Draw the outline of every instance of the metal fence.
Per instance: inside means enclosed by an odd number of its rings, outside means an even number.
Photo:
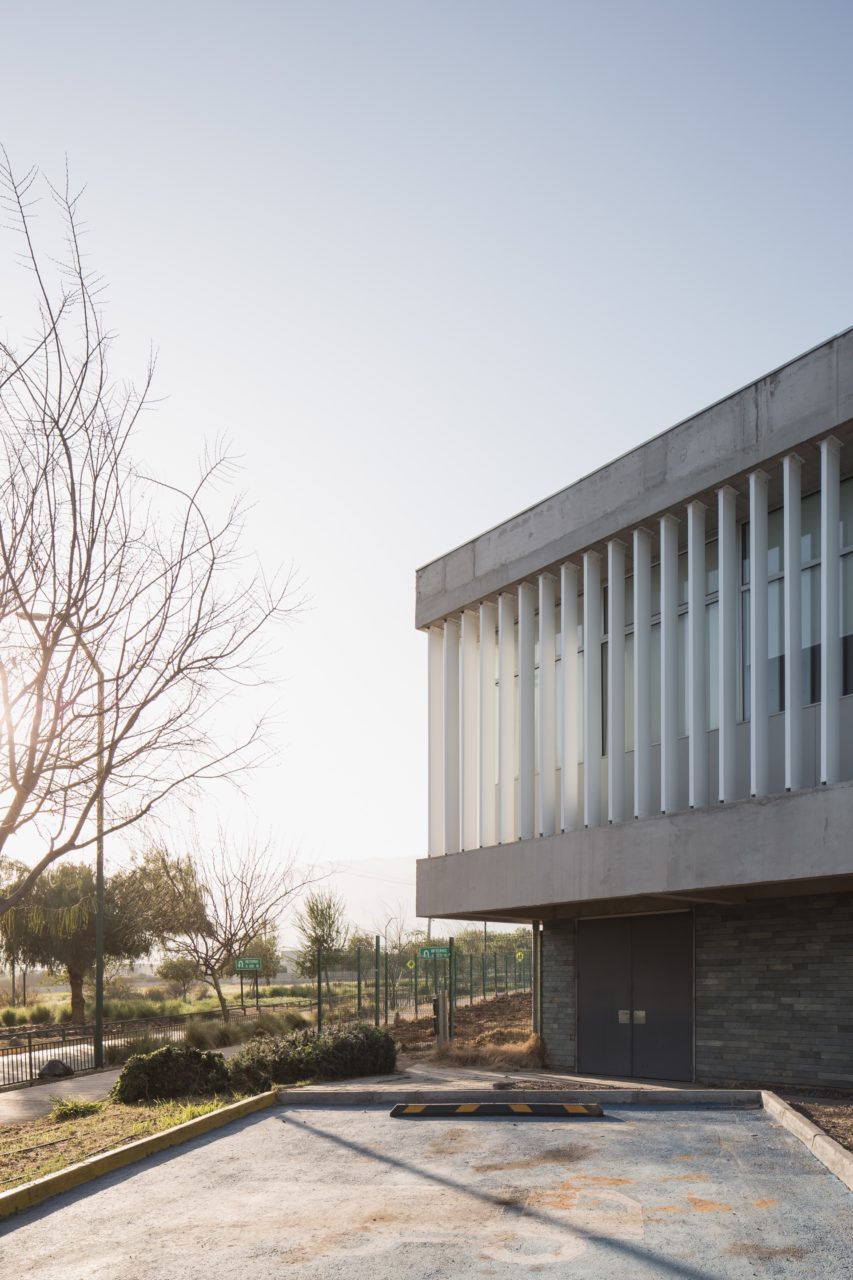
[[[500,940],[477,949],[455,947],[452,940],[446,945],[388,948],[377,937],[374,948],[361,947],[343,956],[324,957],[321,949],[314,978],[318,1028],[349,1021],[369,1021],[378,1026],[395,1026],[405,1041],[432,1038],[433,1001],[440,991],[448,994],[452,1035],[458,1011],[496,1001],[506,1019],[529,1029],[531,1021],[530,998],[513,1001],[510,997],[529,997],[532,989],[532,960],[530,948],[512,950],[500,945]],[[458,1030],[468,1031],[476,1025],[475,1019],[463,1019]],[[422,1037],[405,1034],[407,1030],[416,1033],[420,1028]],[[407,1023],[423,1025],[406,1028]]]
[[[392,1029],[404,1049],[434,1044],[433,1001],[440,991],[448,995],[450,1033],[460,1040],[515,1031],[528,1033],[531,1027],[532,958],[530,948],[508,949],[498,938],[477,949],[439,943],[428,947],[386,947],[378,937],[373,947],[359,947],[344,955],[326,956],[320,951],[314,973],[289,989],[290,1000],[228,1006],[231,1023],[255,1019],[260,1015],[297,1008],[301,1014],[316,1018],[316,1030],[359,1020]],[[76,1073],[94,1070],[94,1025],[60,1025],[0,1030],[0,1090],[38,1083],[40,1069],[52,1058],[59,1058]],[[119,1051],[144,1041],[184,1041],[190,1022],[222,1020],[219,1009],[189,1014],[104,1022],[104,1047],[106,1063],[117,1060]]]
[[[12,1030],[0,1032],[0,1090],[39,1083],[39,1071],[51,1058],[59,1058],[76,1073],[94,1070],[94,1025],[50,1026]],[[112,1050],[125,1049],[142,1041],[164,1041],[181,1042],[185,1040],[188,1022],[222,1022],[220,1010],[210,1010],[192,1014],[105,1022],[103,1036],[105,1055],[108,1066]],[[283,1011],[291,1007],[284,1003],[265,1003],[259,1006],[229,1006],[229,1020],[233,1023],[253,1020],[265,1012]]]

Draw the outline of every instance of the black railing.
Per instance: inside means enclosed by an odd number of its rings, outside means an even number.
[[[12,1029],[0,1031],[0,1090],[39,1083],[39,1072],[50,1058],[58,1058],[76,1073],[94,1070],[94,1024],[76,1025],[66,1024]],[[104,1049],[109,1064],[110,1049],[121,1050],[141,1041],[184,1041],[188,1022],[223,1022],[221,1010],[208,1010],[196,1013],[104,1022]],[[253,1020],[264,1013],[291,1008],[286,1003],[265,1003],[259,1006],[229,1006],[229,1021],[233,1023]]]

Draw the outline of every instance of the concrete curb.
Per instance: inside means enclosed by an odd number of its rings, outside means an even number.
[[[762,1104],[760,1090],[674,1089],[548,1089],[427,1089],[423,1088],[378,1090],[333,1089],[305,1087],[279,1089],[277,1098],[282,1105],[306,1107],[395,1105],[399,1103],[464,1103],[509,1102],[524,1103],[573,1102],[621,1105],[731,1107],[760,1109]]]
[[[761,1091],[761,1099],[764,1110],[801,1142],[825,1167],[842,1181],[849,1189],[853,1191],[853,1155],[804,1116],[771,1091]]]
[[[50,1198],[73,1189],[103,1175],[144,1159],[153,1154],[198,1137],[254,1112],[277,1105],[278,1099],[274,1090],[238,1102],[115,1149],[100,1154],[56,1172],[0,1193],[0,1220],[32,1207]]]

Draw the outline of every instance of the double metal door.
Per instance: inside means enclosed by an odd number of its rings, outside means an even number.
[[[692,1079],[693,967],[693,921],[690,912],[579,921],[578,942],[578,1064],[581,1072],[617,1076],[682,1080]]]

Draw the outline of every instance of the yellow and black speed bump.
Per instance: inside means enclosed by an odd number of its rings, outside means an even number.
[[[494,1102],[490,1103],[401,1103],[394,1106],[390,1114],[395,1118],[420,1119],[461,1117],[470,1118],[501,1117],[544,1117],[563,1119],[602,1117],[604,1113],[597,1103],[516,1103]]]

